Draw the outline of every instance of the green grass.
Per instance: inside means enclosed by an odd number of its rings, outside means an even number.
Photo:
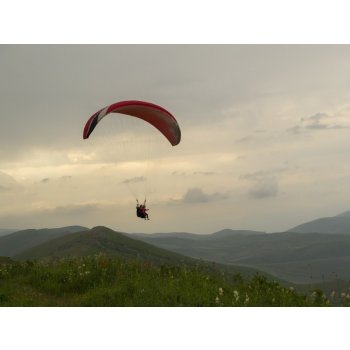
[[[112,258],[104,255],[97,255],[88,257],[67,259],[61,259],[54,262],[35,261],[19,262],[0,262],[0,306],[169,306],[204,306],[208,307],[215,306],[327,306],[331,305],[321,291],[301,295],[291,288],[284,288],[276,282],[271,282],[265,277],[258,274],[249,279],[245,279],[239,274],[232,275],[213,271],[200,266],[186,265],[155,265],[150,262]]]

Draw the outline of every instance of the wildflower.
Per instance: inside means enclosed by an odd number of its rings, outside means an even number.
[[[236,290],[233,291],[234,297],[236,302],[238,302],[239,298],[239,292]]]
[[[215,299],[215,303],[218,304],[219,303],[219,299],[218,295]]]
[[[224,292],[223,293],[223,288],[220,287],[219,290],[219,295],[222,296]]]
[[[109,263],[105,260],[101,260],[99,263],[101,268],[107,268],[108,264]]]
[[[290,287],[290,289],[289,287],[290,291],[294,291],[294,287]]]
[[[145,261],[143,264],[144,268],[149,269],[152,265],[153,264],[149,261]]]
[[[245,304],[247,304],[249,301],[249,297],[247,293],[246,294]]]
[[[336,292],[333,290],[331,293],[330,297],[333,298],[335,297]]]
[[[342,298],[345,298],[346,297],[346,293],[342,292],[341,295]]]

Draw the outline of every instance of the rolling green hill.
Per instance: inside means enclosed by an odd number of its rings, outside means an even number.
[[[11,257],[18,254],[22,251],[30,248],[54,238],[62,236],[69,233],[77,232],[87,230],[87,227],[77,226],[70,226],[66,227],[49,229],[48,228],[42,229],[31,229],[18,231],[7,235],[0,238],[0,256],[6,256]]]
[[[26,259],[34,259],[72,257],[90,256],[102,253],[109,256],[127,258],[136,258],[144,260],[150,259],[154,261],[163,262],[177,262],[181,260],[193,261],[193,259],[156,247],[141,241],[130,238],[125,235],[102,226],[97,226],[92,229],[65,235],[61,237],[55,238],[24,251],[14,256],[15,259],[23,260]]]
[[[292,228],[288,230],[288,232],[309,233],[333,233],[350,234],[350,211],[347,211],[338,215],[330,217],[324,217],[301,224]]]
[[[176,265],[184,263],[191,265],[199,265],[208,270],[215,271],[220,271],[232,275],[239,273],[248,279],[258,273],[265,276],[270,280],[275,280],[285,285],[290,285],[289,283],[277,277],[254,268],[243,266],[226,265],[222,264],[189,257],[181,254],[164,249],[137,239],[131,238],[126,234],[114,231],[101,225],[90,230],[65,235],[61,237],[55,238],[24,251],[12,257],[17,260],[36,260],[44,259],[49,260],[63,258],[90,256],[98,254],[104,254],[110,257],[120,258],[130,260],[138,260],[145,261],[157,264],[167,264]]]
[[[15,229],[0,229],[0,237],[3,236],[7,235],[14,232],[19,231]]]
[[[283,233],[246,235],[209,235],[205,238],[165,236],[158,237],[151,235],[138,237],[142,240],[158,246],[184,255],[225,264],[247,266],[268,272],[282,279],[298,283],[313,283],[338,278],[346,280],[350,279],[350,235],[336,234],[321,234],[317,233],[303,234],[288,232]]]
[[[292,283],[313,283],[329,281],[336,279],[350,280],[350,235],[338,234],[301,233],[285,232],[272,234],[256,231],[234,230],[226,229],[210,235],[204,235],[189,233],[128,234],[113,231],[103,227],[97,227],[91,230],[79,226],[63,228],[19,231],[0,238],[0,255],[12,257],[19,259],[37,259],[54,257],[79,256],[93,255],[102,252],[111,256],[125,257],[162,262],[167,261],[172,263],[191,258],[214,262],[222,269],[232,269],[246,275],[252,275],[257,271],[264,272],[268,277]]]
[[[67,278],[75,291],[80,292],[81,283],[88,281],[88,285],[84,286],[94,294],[92,305],[112,305],[115,301],[107,284],[103,289],[103,293],[109,294],[107,299],[92,287],[103,277],[103,265],[118,266],[131,276],[135,273],[134,269],[146,272],[159,266],[160,270],[153,270],[160,279],[163,273],[171,277],[180,271],[185,276],[187,271],[191,274],[197,274],[215,280],[222,279],[221,283],[237,284],[237,274],[247,281],[251,280],[254,285],[252,292],[259,296],[259,303],[265,306],[264,295],[254,288],[259,288],[260,283],[278,283],[281,287],[274,284],[266,284],[266,288],[270,290],[276,287],[276,293],[289,293],[280,288],[293,290],[310,295],[311,291],[317,288],[324,291],[327,298],[331,298],[336,304],[343,305],[346,301],[341,295],[347,292],[348,284],[342,281],[327,282],[299,285],[285,281],[261,270],[251,266],[235,265],[228,265],[210,262],[200,259],[195,259],[151,245],[138,239],[134,239],[125,234],[111,230],[105,227],[99,226],[89,230],[66,234],[60,237],[54,238],[22,252],[11,259],[4,257],[0,257],[1,273],[10,280],[1,286],[3,291],[0,295],[6,305],[57,305],[89,305],[90,301],[82,301],[78,295],[69,300],[60,294],[65,291],[61,281]],[[204,238],[200,236],[199,241],[211,241],[218,250],[220,241],[227,245],[231,240],[242,243],[244,237],[252,240],[258,235],[236,235],[228,237],[224,234]],[[99,266],[95,276],[82,277],[81,273],[90,273],[90,264]],[[132,285],[140,283],[131,279],[126,279],[124,288],[128,289]],[[16,285],[21,285],[30,294],[17,293]],[[132,295],[127,297],[130,303],[139,303],[141,299],[132,299]],[[74,270],[76,282],[70,280],[70,273]],[[40,302],[40,294],[48,292],[51,296],[45,294],[45,299]],[[266,305],[270,305],[275,298],[273,294]],[[143,275],[139,274],[137,279],[143,280]],[[322,298],[321,293],[315,294],[317,298]],[[245,259],[248,260],[249,255],[245,253]],[[37,295],[36,289],[43,291]],[[265,271],[270,270],[261,264]],[[258,272],[262,279],[256,278]],[[174,290],[169,291],[169,295],[174,293]],[[152,299],[152,303],[156,303],[156,299]],[[163,240],[167,237],[157,237]],[[51,276],[46,283],[47,276]],[[179,241],[179,236],[174,238]]]

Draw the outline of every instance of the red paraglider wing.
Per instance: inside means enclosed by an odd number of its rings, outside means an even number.
[[[87,139],[90,135],[96,126],[102,119],[102,118],[111,113],[120,113],[142,119],[157,128],[168,140],[173,146],[179,144],[181,137],[181,132],[178,124],[174,116],[168,111],[162,107],[149,102],[137,101],[122,101],[106,107],[100,110],[91,116],[84,127],[83,138]]]

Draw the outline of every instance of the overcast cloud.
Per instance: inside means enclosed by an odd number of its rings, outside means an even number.
[[[0,228],[50,227],[73,224],[88,226],[103,225],[126,232],[186,231],[208,233],[224,228],[280,231],[321,216],[331,216],[350,209],[349,166],[350,142],[350,45],[319,46],[267,45],[46,45],[1,45],[0,50],[0,120]],[[128,118],[107,118],[88,140],[82,140],[82,130],[87,119],[100,108],[125,99],[147,100],[160,105],[172,112],[182,128],[182,142],[176,147],[169,146],[155,130]],[[146,223],[135,218],[135,198],[143,199],[146,194],[152,220]]]

